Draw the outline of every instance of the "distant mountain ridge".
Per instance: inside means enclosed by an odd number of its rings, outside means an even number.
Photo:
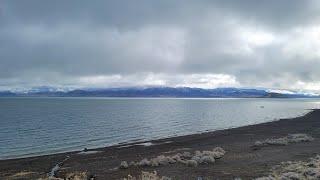
[[[257,89],[251,88],[226,88],[204,89],[200,88],[180,87],[147,87],[143,88],[139,87],[123,88],[107,88],[101,89],[97,88],[93,89],[84,89],[66,90],[64,91],[60,89],[42,86],[38,88],[33,88],[28,91],[22,92],[18,92],[4,91],[0,92],[0,97],[25,97],[23,96],[32,97],[98,97],[174,97],[181,98],[185,97],[196,98],[259,98],[311,98],[320,97],[319,95],[310,94],[295,92],[285,93],[275,92],[268,90]]]

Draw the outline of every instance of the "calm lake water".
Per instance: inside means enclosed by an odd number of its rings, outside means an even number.
[[[198,133],[271,121],[281,118],[300,116],[309,111],[308,109],[320,107],[320,99],[184,99],[128,98],[0,98],[0,159],[4,159],[49,154],[74,150],[81,150],[86,147],[90,148],[108,146],[120,143],[157,139],[167,137]]]

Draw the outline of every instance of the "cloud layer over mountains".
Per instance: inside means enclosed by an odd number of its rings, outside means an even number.
[[[140,86],[185,86],[206,88],[223,87],[264,87],[268,88],[302,90],[320,92],[320,2],[316,0],[303,1],[299,0],[244,0],[176,1],[168,0],[156,1],[152,0],[132,1],[74,1],[50,1],[32,0],[28,1],[4,0],[0,4],[0,89],[28,88],[34,86],[46,85],[64,87],[105,87]]]

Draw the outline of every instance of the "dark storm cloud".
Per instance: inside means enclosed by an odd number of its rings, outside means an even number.
[[[165,23],[170,22],[175,23],[179,20],[185,21],[187,16],[189,18],[205,13],[202,11],[214,11],[219,10],[224,11],[226,15],[233,15],[244,16],[249,20],[253,20],[262,21],[277,26],[300,23],[311,22],[316,20],[320,17],[318,12],[319,8],[316,1],[285,0],[279,1],[262,0],[258,1],[254,0],[231,1],[219,0],[195,1],[186,1],[182,2],[166,0],[162,1],[150,1],[146,0],[137,2],[131,1],[105,1],[101,0],[89,1],[49,1],[34,0],[30,1],[6,1],[2,4],[2,8],[12,20],[21,20],[28,23],[60,24],[61,22],[80,21],[89,21],[94,24],[109,25],[120,27],[135,27],[147,23]]]
[[[299,89],[301,84],[308,85],[306,89],[315,90],[320,87],[320,74],[317,67],[320,67],[320,53],[317,47],[320,45],[320,30],[318,25],[320,14],[320,3],[316,1],[286,0],[278,1],[273,0],[213,1],[138,1],[75,1],[25,1],[9,0],[0,2],[0,86],[7,88],[21,86],[29,86],[46,84],[64,86],[91,85],[89,81],[97,85],[112,86],[123,85],[140,85],[132,82],[149,81],[153,84],[168,85],[176,85],[186,76],[184,85],[197,84],[194,79],[202,77],[201,83],[209,87],[219,85],[262,86],[277,88],[284,88]],[[209,81],[210,77],[214,79],[219,78],[223,81],[233,81],[229,84]]]

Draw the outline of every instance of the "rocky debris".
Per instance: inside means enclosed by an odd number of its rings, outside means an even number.
[[[171,178],[164,176],[160,177],[157,173],[156,171],[152,172],[146,172],[142,171],[140,176],[137,178],[130,175],[127,175],[129,176],[123,179],[124,180],[171,180]]]
[[[155,167],[178,163],[193,167],[198,166],[198,164],[214,164],[216,160],[223,157],[225,153],[224,148],[223,150],[221,147],[217,147],[210,151],[195,151],[193,154],[189,152],[178,153],[170,156],[160,155],[154,158],[150,159],[150,160],[145,158],[138,162],[133,161],[128,164],[126,161],[122,161],[120,165],[119,169],[125,169],[129,167],[130,166],[139,166],[143,167],[144,166]]]
[[[289,134],[289,135],[284,137],[278,138],[272,138],[261,141],[257,141],[254,143],[254,147],[259,147],[271,145],[287,145],[291,143],[308,142],[313,141],[314,139],[314,138],[306,134]]]
[[[319,180],[320,178],[320,157],[318,154],[316,157],[312,158],[307,162],[298,161],[294,162],[290,161],[281,163],[281,164],[276,166],[271,169],[271,172],[269,176],[256,178],[256,180]]]

